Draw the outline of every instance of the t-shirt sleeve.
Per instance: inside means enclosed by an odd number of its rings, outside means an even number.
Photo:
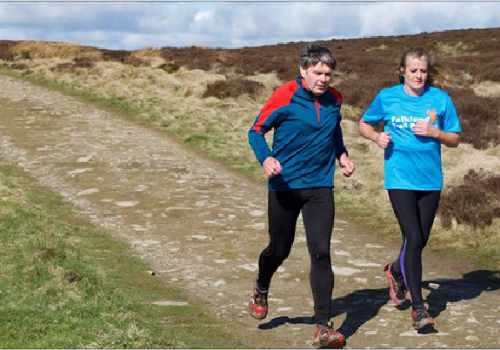
[[[458,133],[462,132],[461,124],[458,116],[453,102],[449,95],[446,95],[446,104],[444,113],[443,120],[442,130],[445,132],[449,132]]]
[[[362,117],[362,120],[367,123],[376,124],[383,120],[384,119],[384,115],[382,102],[380,94],[379,93],[371,103],[365,112]]]

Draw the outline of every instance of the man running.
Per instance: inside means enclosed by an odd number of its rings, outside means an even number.
[[[249,314],[258,319],[264,319],[268,313],[267,297],[273,274],[289,255],[294,240],[297,217],[302,213],[311,263],[310,280],[314,303],[315,328],[313,342],[314,346],[336,348],[345,346],[345,337],[335,329],[330,321],[331,301],[334,277],[331,266],[330,245],[334,220],[333,178],[336,158],[344,176],[350,177],[354,171],[354,164],[349,158],[343,141],[340,109],[343,95],[329,85],[336,61],[329,49],[315,45],[307,45],[300,53],[299,66],[300,74],[296,80],[285,83],[276,90],[261,110],[249,132],[249,142],[268,179],[268,212],[269,244],[260,254],[257,280],[249,305]],[[267,143],[264,136],[270,129],[274,130],[272,149]]]

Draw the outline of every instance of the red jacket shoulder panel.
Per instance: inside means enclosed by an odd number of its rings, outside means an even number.
[[[253,127],[255,131],[259,132],[262,125],[265,121],[269,115],[271,115],[273,111],[290,103],[291,100],[294,94],[297,89],[297,81],[289,81],[276,89],[268,100],[262,108],[259,114],[258,118]]]
[[[339,91],[332,87],[330,87],[330,91],[333,95],[338,103],[341,104],[343,103],[343,96]]]

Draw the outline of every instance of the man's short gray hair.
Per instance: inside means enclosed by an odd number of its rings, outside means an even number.
[[[313,44],[309,44],[301,49],[300,53],[299,64],[301,68],[306,69],[317,64],[321,62],[322,63],[330,67],[332,70],[335,69],[336,61],[331,51],[327,48],[319,45]]]

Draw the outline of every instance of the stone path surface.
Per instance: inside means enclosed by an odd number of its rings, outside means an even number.
[[[249,346],[257,348],[310,348],[313,328],[311,324],[312,300],[308,279],[309,264],[303,227],[299,225],[295,244],[290,257],[279,270],[273,281],[270,299],[271,311],[268,319],[259,323],[247,316],[246,305],[256,273],[258,254],[267,242],[266,223],[266,186],[253,183],[215,163],[190,153],[164,135],[129,122],[119,116],[63,95],[0,75],[0,159],[22,166],[43,184],[62,195],[95,223],[105,228],[116,238],[128,242],[152,267],[160,278],[171,284],[185,288],[191,295],[202,299],[219,318],[225,321],[231,331],[242,336]],[[425,257],[426,296],[437,321],[437,333],[419,334],[410,327],[409,309],[399,311],[388,303],[387,290],[382,271],[383,264],[395,256],[399,247],[381,241],[377,235],[337,218],[332,245],[335,279],[333,321],[348,337],[347,347],[444,347],[457,348],[500,347],[500,293],[498,280],[488,279],[493,271],[473,270],[459,258],[448,260],[429,254]],[[158,305],[185,305],[185,300],[159,301]]]

